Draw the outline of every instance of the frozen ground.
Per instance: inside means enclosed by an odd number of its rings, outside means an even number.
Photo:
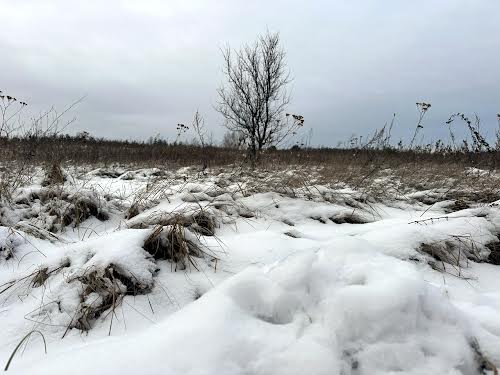
[[[169,172],[158,169],[129,170],[111,168],[89,171],[69,170],[64,185],[42,186],[42,176],[15,192],[11,202],[0,209],[0,360],[5,364],[20,341],[8,371],[17,374],[294,374],[493,374],[500,361],[500,275],[499,256],[500,210],[497,203],[483,204],[440,200],[440,191],[409,192],[380,202],[344,186],[307,185],[292,188],[279,183],[296,172],[260,172],[250,176],[238,170],[215,170],[204,174],[191,167]]]

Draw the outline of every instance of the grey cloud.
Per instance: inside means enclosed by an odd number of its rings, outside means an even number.
[[[266,30],[280,31],[294,79],[292,86],[293,98],[290,111],[303,114],[314,133],[315,144],[333,145],[354,133],[367,134],[391,119],[392,113],[398,113],[396,136],[409,136],[416,117],[415,101],[426,100],[433,104],[425,130],[429,137],[447,136],[442,124],[450,113],[460,111],[480,113],[487,130],[492,134],[500,107],[500,53],[500,38],[497,25],[500,3],[490,0],[455,0],[407,2],[392,0],[382,2],[373,0],[348,1],[219,1],[105,1],[71,2],[58,0],[50,2],[29,1],[2,3],[0,17],[0,88],[28,101],[33,112],[54,105],[61,107],[86,94],[86,100],[75,110],[78,120],[72,131],[86,129],[99,136],[118,138],[146,138],[157,133],[171,139],[175,136],[175,124],[189,122],[196,108],[203,112],[211,131],[217,136],[222,136],[221,119],[213,109],[216,98],[216,89],[222,81],[220,47],[227,42],[236,47]]]

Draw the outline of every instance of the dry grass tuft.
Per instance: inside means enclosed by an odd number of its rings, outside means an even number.
[[[434,269],[441,272],[451,273],[462,278],[462,269],[469,267],[469,261],[481,262],[486,260],[482,251],[483,246],[469,236],[458,236],[452,235],[449,239],[427,243],[421,243],[417,251],[422,254],[428,257],[428,264]]]
[[[47,281],[52,275],[57,273],[70,265],[69,260],[65,259],[60,265],[52,269],[42,266],[37,269],[29,274],[21,278],[12,280],[0,285],[0,295],[1,295],[9,291],[11,294],[15,294],[15,292],[19,292],[20,294],[24,295],[29,293],[30,289],[45,286]]]
[[[214,259],[216,258],[207,252],[205,248],[199,241],[198,237],[185,226],[183,220],[166,226],[158,225],[152,232],[145,242],[143,248],[157,260],[167,260],[175,264],[175,271],[180,270],[185,270],[189,264],[199,271],[196,259],[207,255]]]
[[[51,242],[66,242],[65,240],[51,232],[43,228],[40,228],[28,222],[22,221],[15,225],[14,229],[22,232],[33,237],[44,240],[47,240]]]
[[[175,264],[175,270],[179,269],[182,270],[186,269],[187,264],[192,264],[197,270],[197,267],[193,257],[200,257],[202,253],[198,246],[190,240],[186,238],[186,230],[183,224],[179,222],[165,227],[161,226],[157,227],[146,240],[144,244],[144,249],[156,259],[169,260]]]
[[[21,196],[16,200],[14,209],[18,209],[19,212],[23,212],[23,217],[16,225],[31,231],[36,237],[47,238],[52,237],[43,232],[47,231],[53,233],[61,231],[66,227],[72,225],[76,227],[89,218],[94,217],[101,221],[109,220],[109,215],[104,207],[105,203],[96,192],[88,190],[83,190],[75,192],[68,191],[62,187],[45,187],[26,195]]]
[[[206,210],[202,210],[199,212],[192,216],[193,222],[190,226],[190,229],[202,235],[210,236],[214,235],[217,224],[215,219],[213,215],[209,214]]]
[[[62,224],[65,226],[72,224],[76,227],[81,223],[87,219],[91,217],[95,217],[99,220],[104,221],[109,219],[109,215],[105,211],[101,210],[100,206],[98,201],[92,199],[88,196],[80,196],[76,195],[71,203],[63,213],[62,218]]]
[[[59,163],[53,163],[49,169],[47,171],[44,179],[42,182],[42,186],[49,186],[63,184],[67,179],[65,174],[61,167]]]
[[[469,343],[470,346],[473,351],[478,368],[477,369],[479,374],[487,374],[491,372],[495,375],[498,375],[498,370],[496,366],[490,361],[482,351],[478,342],[474,337]]]
[[[125,219],[129,220],[137,216],[141,211],[140,207],[137,203],[133,203],[126,212],[125,215]]]
[[[201,208],[189,209],[173,213],[153,212],[151,215],[139,218],[134,218],[126,224],[128,227],[134,229],[142,229],[160,226],[180,225],[191,230],[192,231],[204,236],[214,236],[216,227],[218,226],[218,221],[213,210],[199,207]]]
[[[323,224],[327,224],[328,222],[326,218],[321,216],[316,215],[314,216],[309,217],[313,220],[317,221]]]
[[[369,221],[354,212],[343,212],[329,218],[329,219],[336,224],[346,224],[344,223],[353,224],[365,224],[369,222]]]
[[[116,309],[121,303],[125,295],[136,295],[148,293],[151,289],[151,285],[143,285],[136,279],[132,277],[126,276],[115,265],[110,265],[104,269],[96,268],[89,270],[69,282],[78,281],[84,286],[81,295],[81,302],[77,311],[69,324],[68,329],[75,328],[83,331],[87,331],[91,329],[94,323],[104,312],[109,311],[109,314],[114,314]]]
[[[0,226],[0,259],[7,261],[13,258],[15,255],[17,247],[24,243],[24,239],[22,235],[12,227],[6,227]]]
[[[470,208],[470,205],[463,199],[458,199],[456,200],[455,200],[452,207],[451,208],[453,212],[464,210]]]
[[[0,259],[7,261],[13,258],[14,254],[14,246],[13,246],[9,243],[3,243],[5,244],[0,244]]]
[[[445,263],[447,263],[456,266],[460,266],[459,262],[453,255],[455,248],[454,244],[449,241],[443,241],[445,242],[422,243],[418,249],[419,252],[427,255],[431,257],[428,263],[430,264],[433,269],[442,271],[446,269]]]
[[[41,267],[36,271],[32,278],[31,283],[32,287],[35,288],[39,287],[45,284],[50,275],[48,271],[48,267]]]
[[[488,257],[488,263],[490,263],[496,265],[500,265],[500,236],[497,241],[489,243],[485,245],[490,251],[490,253]]]
[[[301,238],[302,236],[300,232],[294,229],[284,232],[284,236],[285,235],[289,237],[297,239],[297,238]]]
[[[145,210],[154,206],[164,199],[168,199],[168,193],[169,185],[168,180],[164,179],[160,170],[159,170],[148,175],[148,182],[145,188],[142,189],[135,193],[130,206],[125,213],[125,217],[128,221],[138,215]],[[127,173],[119,177],[123,180],[128,179],[127,174],[131,179],[135,179],[135,174],[131,172]]]

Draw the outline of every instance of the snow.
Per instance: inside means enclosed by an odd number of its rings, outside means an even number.
[[[78,227],[68,226],[57,234],[63,241],[40,239],[15,229],[0,226],[0,248],[10,248],[12,258],[0,257],[0,286],[17,281],[7,292],[0,294],[0,361],[6,362],[14,347],[31,329],[42,332],[49,346],[45,356],[41,337],[33,336],[13,360],[9,373],[61,374],[70,371],[74,374],[304,374],[478,374],[478,355],[473,346],[476,340],[485,358],[500,365],[500,292],[496,286],[500,273],[499,266],[485,263],[491,250],[485,245],[498,241],[500,210],[496,204],[482,205],[450,213],[445,203],[430,205],[413,200],[420,195],[414,192],[400,199],[382,202],[359,203],[359,193],[344,187],[320,186],[295,189],[291,195],[263,185],[260,189],[253,179],[223,171],[201,177],[188,167],[174,172],[155,169],[128,170],[124,168],[107,168],[69,179],[66,188],[76,192],[83,186],[99,196],[105,196],[110,219],[102,222],[91,216]],[[202,210],[216,218],[215,236],[196,236],[185,228],[184,235],[212,255],[196,259],[196,265],[179,272],[168,260],[155,260],[142,246],[159,221],[179,215],[187,217]],[[86,276],[93,270],[105,270],[110,267],[139,284],[143,293],[125,296],[116,310],[98,316],[87,333],[67,328],[83,305],[102,300],[100,293],[83,294]],[[432,269],[432,256],[421,251],[422,244],[434,245],[447,243],[459,261],[456,265],[445,264],[443,270]],[[52,272],[43,285],[35,287],[28,277],[41,268]],[[127,221],[124,211],[141,197],[142,212]],[[359,223],[335,223],[348,217],[359,219]],[[20,196],[31,190],[40,188],[35,185],[19,191]],[[19,214],[15,207],[9,210],[13,218]],[[265,172],[259,177],[262,186],[266,180]]]
[[[93,373],[97,368],[100,373],[143,374],[163,373],[168,374],[188,373],[197,374],[299,374],[308,368],[314,369],[314,374],[327,374],[354,371],[361,373],[386,373],[392,371],[412,373],[472,373],[474,368],[473,354],[467,342],[470,338],[466,323],[461,315],[438,290],[429,286],[410,265],[383,255],[370,256],[367,250],[355,251],[357,243],[352,243],[341,252],[333,249],[297,254],[265,268],[249,268],[223,283],[200,299],[146,331],[120,340],[108,340],[75,348],[37,363],[36,371],[40,374],[61,373],[66,365],[66,359],[70,354],[72,363],[79,363],[71,372],[78,374]],[[22,373],[31,369],[20,366],[17,370]],[[135,358],[131,362],[124,358]]]
[[[21,245],[24,241],[23,237],[15,231],[11,229],[6,227],[0,226],[0,259],[2,258],[6,260],[10,258],[15,249]]]

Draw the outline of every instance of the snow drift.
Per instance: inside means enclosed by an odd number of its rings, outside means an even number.
[[[364,242],[356,240],[349,243],[340,243],[323,250],[298,254],[264,268],[250,268],[228,280],[182,310],[142,333],[81,346],[29,365],[18,366],[13,373],[27,373],[48,374],[61,373],[70,366],[73,374],[105,373],[140,374],[302,374],[306,370],[314,374],[382,374],[403,372],[407,374],[476,374],[479,366],[472,347],[469,327],[459,311],[450,304],[440,291],[426,283],[412,265],[381,254],[372,254]]]

